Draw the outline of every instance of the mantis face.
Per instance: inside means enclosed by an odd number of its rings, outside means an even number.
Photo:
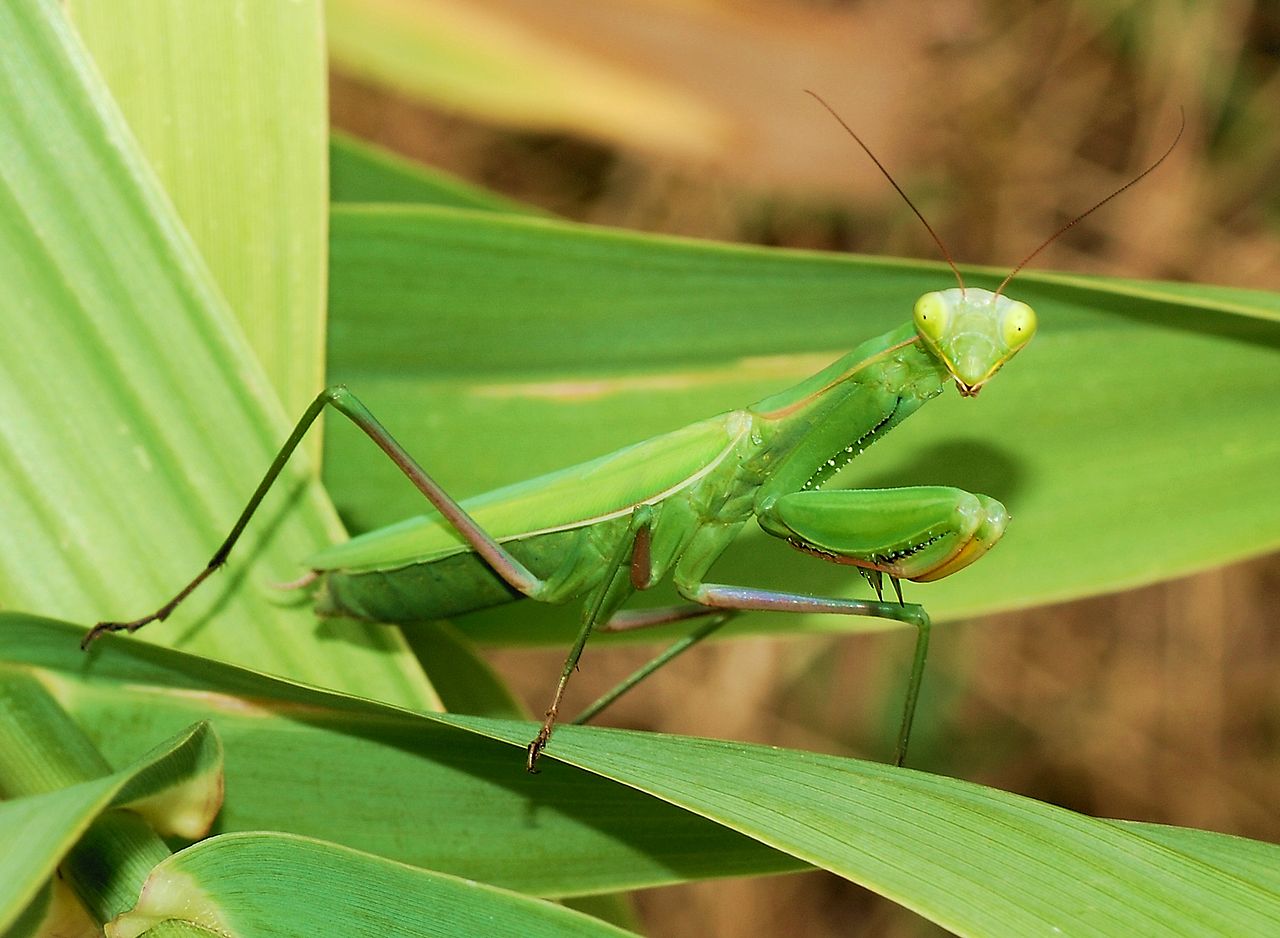
[[[951,289],[924,294],[914,307],[914,324],[922,342],[945,366],[953,377],[961,394],[967,397],[975,396],[986,381],[1032,338],[1036,329],[1036,313],[1026,304],[979,288]]]

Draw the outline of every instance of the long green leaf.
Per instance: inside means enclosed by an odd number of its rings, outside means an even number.
[[[1270,934],[1280,928],[1280,891],[1261,877],[1241,877],[1238,870],[1264,855],[1273,863],[1280,855],[1280,848],[1216,837],[1213,848],[1183,852],[1136,831],[1017,796],[950,779],[843,758],[717,741],[571,727],[556,737],[556,758],[630,784],[858,882],[961,935],[1221,935]],[[521,745],[522,727],[481,718],[446,715],[439,719]]]
[[[948,285],[948,272],[934,264],[749,248],[632,234],[564,223],[422,207],[349,207],[334,211],[332,230],[330,374],[352,386],[447,488],[462,496],[574,463],[760,397],[814,371],[857,343],[905,321],[918,294]],[[909,587],[908,595],[946,618],[1012,608],[1134,586],[1280,547],[1280,500],[1262,497],[1280,469],[1280,437],[1268,432],[1280,392],[1280,298],[1267,293],[1026,273],[1009,290],[1040,312],[1041,334],[975,401],[948,392],[849,467],[835,485],[956,484],[1005,501],[1014,517],[1004,542],[978,564],[945,581]],[[343,516],[361,530],[422,512],[421,500],[363,439],[335,427],[324,473]],[[823,593],[864,590],[854,573],[816,562],[760,535],[716,568],[718,578]],[[465,627],[483,639],[522,642],[560,641],[574,628],[571,614],[530,608],[470,616]],[[733,627],[795,629],[797,617],[755,617]],[[869,628],[848,617],[811,617],[802,628]],[[969,281],[993,286],[990,273],[976,271]]]
[[[0,613],[0,660],[25,664],[48,683],[110,761],[131,757],[145,741],[206,718],[216,727],[226,751],[227,796],[219,822],[220,831],[279,829],[340,843],[404,862],[544,896],[581,895],[713,877],[785,872],[803,868],[803,864],[672,806],[579,771],[533,778],[506,746],[417,718],[142,643],[121,640],[104,643],[94,667],[85,673],[68,626]]]
[[[219,541],[286,433],[285,417],[196,250],[57,6],[40,0],[20,0],[0,6],[0,298],[4,308],[5,341],[0,344],[0,491],[4,491],[4,524],[0,532],[0,601],[5,607],[37,609],[75,619],[130,618],[148,611],[193,575]],[[415,705],[434,699],[395,630],[334,624],[319,636],[306,609],[286,607],[268,584],[297,577],[297,559],[342,534],[330,507],[299,461],[240,550],[252,573],[238,566],[194,601],[189,617],[146,634],[210,654]]]
[[[446,938],[462,935],[620,938],[631,933],[562,906],[431,871],[414,868],[336,845],[285,834],[249,833],[218,836],[179,853],[158,865],[137,908],[108,924],[108,938],[134,938],[161,921],[172,919],[194,923],[226,938],[279,933],[285,922],[289,934],[340,934],[354,938],[405,935]]]
[[[43,882],[55,873],[56,867],[94,820],[112,805],[128,803],[143,804],[150,798],[164,801],[166,814],[184,806],[169,797],[176,790],[195,791],[184,782],[218,772],[221,754],[217,738],[206,725],[197,725],[185,730],[128,767],[103,777],[40,793],[0,802],[0,932],[4,932],[28,904]]]
[[[647,862],[674,874],[699,868],[699,849],[725,850],[712,865],[725,872],[728,857],[750,864],[749,839],[866,885],[962,934],[1266,934],[1280,926],[1280,889],[1259,867],[1275,860],[1276,848],[1241,839],[1120,825],[954,779],[832,756],[716,741],[562,726],[537,777],[523,772],[522,751],[534,724],[447,715],[420,715],[296,685],[139,643],[111,641],[93,675],[86,679],[67,652],[62,624],[10,616],[0,619],[0,659],[20,663],[53,687],[107,753],[129,736],[199,712],[216,724],[226,747],[227,829],[243,823],[247,811],[267,809],[283,827],[319,823],[345,812],[368,826],[402,835],[396,850],[415,851],[414,863],[466,875],[458,866],[487,858],[489,874],[497,873],[495,848],[507,855],[507,885],[516,875],[545,894],[598,889],[611,872]],[[381,809],[410,764],[418,785],[395,794],[399,825],[388,825]],[[594,846],[575,825],[597,828]],[[682,857],[670,850],[683,841],[691,851]],[[321,759],[328,772],[307,763]],[[707,827],[687,820],[699,814]]]
[[[163,0],[127,0],[108,4],[71,0],[69,14],[147,158],[208,265],[289,413],[301,412],[322,383],[323,368],[327,207],[326,148],[327,143],[326,64],[320,0],[261,0],[231,11],[225,4],[173,3]]]

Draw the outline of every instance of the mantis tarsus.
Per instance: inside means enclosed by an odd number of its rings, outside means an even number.
[[[1008,515],[996,500],[945,486],[868,490],[822,490],[831,476],[952,382],[970,398],[1033,337],[1037,320],[1030,306],[1002,295],[1013,276],[1057,236],[1153,170],[1167,155],[1060,229],[1017,265],[996,291],[966,287],[943,243],[860,138],[832,112],[926,225],[955,273],[959,286],[920,297],[911,321],[858,347],[801,383],[757,402],[573,467],[458,503],[445,492],[344,385],[322,391],[301,417],[230,532],[204,570],[155,613],[129,622],[100,622],[84,637],[83,647],[107,631],[131,631],[166,618],[207,576],[220,567],[304,434],[328,405],[352,420],[386,453],[437,510],[324,550],[307,562],[319,581],[318,612],[400,625],[447,617],[525,597],[555,604],[583,598],[583,621],[541,728],[527,750],[529,772],[550,740],[567,683],[593,630],[623,630],[700,617],[708,622],[621,685],[625,688],[741,610],[771,610],[881,617],[913,625],[918,634],[897,743],[896,762],[903,763],[928,648],[930,621],[922,606],[903,603],[899,580],[931,581],[953,574],[981,557],[1002,536]],[[707,572],[750,520],[804,552],[859,569],[875,590],[876,600],[824,597],[707,582]],[[685,604],[647,611],[623,611],[629,596],[669,576]],[[894,588],[897,602],[883,600],[884,577]],[[579,721],[597,712],[621,690],[594,704]]]

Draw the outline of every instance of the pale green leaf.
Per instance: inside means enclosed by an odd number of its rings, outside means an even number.
[[[69,13],[140,146],[212,272],[288,412],[301,412],[322,384],[325,312],[327,197],[326,160],[327,132],[326,65],[320,0],[260,0],[236,5],[139,0],[108,3],[70,0]]]
[[[187,779],[218,771],[221,755],[217,738],[206,724],[197,724],[182,732],[125,769],[92,780],[31,795],[0,801],[0,933],[21,913],[66,854],[100,814],[113,805],[166,796]]]
[[[286,433],[286,419],[200,257],[57,6],[36,0],[0,5],[0,301],[5,311],[5,341],[0,344],[0,489],[6,493],[0,543],[0,605],[36,609],[89,623],[102,618],[131,618],[150,611],[197,572],[223,536]],[[421,706],[434,700],[394,629],[334,625],[318,636],[306,608],[288,608],[270,584],[298,577],[297,559],[343,534],[324,496],[298,460],[239,550],[241,561],[193,601],[189,614],[145,634],[213,655]],[[217,628],[207,616],[218,609]]]
[[[1262,842],[1203,830],[1129,821],[1116,821],[1117,824],[1142,836],[1215,866],[1265,890],[1280,895],[1280,845]]]
[[[174,855],[156,868],[136,908],[107,924],[108,938],[135,938],[157,923],[169,919],[191,922],[225,938],[246,938],[280,931],[284,922],[290,934],[341,934],[345,936],[379,938],[388,935],[452,936],[465,935],[505,936],[622,936],[633,934],[561,906],[448,875],[411,867],[333,844],[285,834],[247,833],[218,836]]]

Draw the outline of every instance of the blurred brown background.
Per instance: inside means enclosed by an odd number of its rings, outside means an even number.
[[[1280,289],[1280,6],[1272,2],[988,2],[948,0],[915,4],[704,0],[472,0],[459,28],[470,29],[473,15],[578,67],[561,106],[504,113],[479,102],[429,104],[392,93],[340,60],[331,82],[334,125],[571,219],[652,231],[758,243],[936,258],[929,236],[860,152],[803,89],[819,91],[869,143],[962,261],[1010,267],[1057,227],[1155,158],[1171,141],[1183,109],[1187,133],[1162,169],[1036,258],[1036,267]],[[1102,816],[1168,822],[1280,841],[1280,559],[1272,556],[1165,585],[937,629],[910,763]],[[608,714],[609,723],[885,759],[907,666],[910,636],[896,632],[866,637],[744,641],[698,650],[650,680]],[[651,935],[920,935],[934,928],[840,879],[817,872],[768,880],[706,883],[646,892],[635,900]],[[497,662],[537,711],[561,659],[560,652],[505,652]],[[591,649],[573,693],[584,702],[647,658],[646,649]],[[1276,498],[1277,492],[1223,493],[1222,497]],[[372,0],[389,8],[413,8],[410,0]],[[451,13],[450,4],[421,0],[424,8]]]

